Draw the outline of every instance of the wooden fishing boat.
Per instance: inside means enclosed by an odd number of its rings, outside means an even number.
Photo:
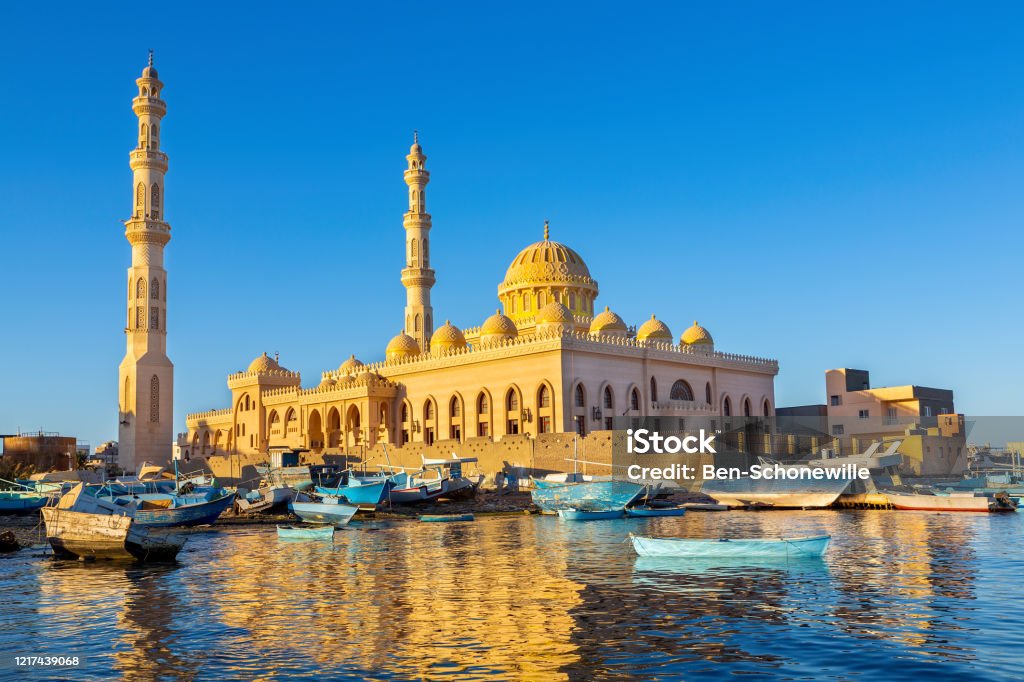
[[[282,539],[320,540],[327,539],[333,539],[334,531],[334,525],[325,525],[314,527],[302,527],[277,525],[277,536]]]
[[[557,511],[559,517],[563,519],[577,521],[603,520],[621,518],[625,515],[623,509],[605,510],[588,510],[565,508]]]
[[[357,506],[345,504],[338,498],[328,496],[319,501],[301,501],[297,499],[289,503],[289,510],[303,521],[310,523],[316,523],[329,524],[336,527],[346,526],[358,510]]]
[[[242,495],[241,489],[235,503],[235,508],[237,513],[247,514],[269,512],[279,507],[284,508],[295,496],[296,491],[291,487],[280,485],[266,485]]]
[[[475,518],[473,513],[465,513],[463,514],[437,515],[420,515],[419,520],[423,522],[454,522],[473,521]]]
[[[352,504],[377,505],[387,498],[390,491],[396,487],[405,486],[407,475],[403,473],[397,476],[384,474],[365,476],[358,476],[351,472],[345,471],[337,485],[332,487],[316,486],[317,494],[342,497]]]
[[[423,467],[418,473],[408,476],[404,484],[399,484],[386,495],[392,504],[411,504],[443,498],[452,499],[465,499],[474,497],[483,479],[483,474],[470,477],[462,475],[462,464],[476,462],[477,458],[460,458],[454,457],[450,459],[423,459]]]
[[[1017,507],[1013,500],[1004,494],[993,498],[968,494],[934,495],[895,493],[886,492],[885,496],[888,501],[895,509],[904,510],[957,512],[1011,512],[1016,511]]]
[[[44,507],[41,511],[45,522],[47,539],[57,556],[63,558],[98,559],[114,559],[144,561],[170,561],[174,559],[184,544],[187,536],[138,525],[131,516],[124,514],[107,514],[79,512],[57,507]]]
[[[713,539],[657,538],[631,535],[632,544],[638,555],[648,557],[715,558],[733,558],[737,559],[758,558],[801,558],[822,557],[832,537],[828,535],[785,538],[755,538],[737,539],[727,538]]]
[[[686,507],[681,506],[671,507],[656,507],[644,505],[634,507],[626,508],[626,515],[629,517],[637,517],[641,518],[648,517],[660,517],[683,516],[686,511]]]
[[[169,495],[153,499],[141,499],[134,513],[134,519],[138,525],[156,527],[186,527],[213,524],[225,510],[232,506],[235,498],[235,492],[224,492],[220,495],[209,500],[207,495]]]

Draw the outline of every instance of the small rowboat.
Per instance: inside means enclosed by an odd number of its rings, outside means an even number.
[[[316,523],[329,524],[336,527],[346,526],[358,510],[358,507],[342,503],[338,497],[325,497],[322,502],[309,502],[293,501],[289,503],[289,510],[303,521],[310,523]]]
[[[568,520],[580,521],[599,520],[622,518],[625,512],[621,509],[607,510],[599,510],[559,509],[557,512],[560,518]]]
[[[313,527],[279,526],[277,528],[278,537],[284,539],[292,539],[315,540],[332,539],[334,534],[334,526],[328,525]]]
[[[473,521],[475,518],[473,513],[465,513],[463,514],[441,515],[420,515],[418,519],[422,522],[454,522]]]
[[[675,507],[664,507],[636,506],[638,507],[626,508],[626,515],[629,517],[659,517],[682,516],[686,513],[686,508],[681,506]]]
[[[831,535],[782,538],[732,539],[728,538],[714,539],[656,538],[631,535],[632,544],[638,555],[650,557],[715,558],[798,558],[821,557],[829,546]]]

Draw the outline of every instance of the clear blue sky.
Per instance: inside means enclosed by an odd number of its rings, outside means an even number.
[[[93,4],[18,3],[7,7],[0,31],[0,289],[4,314],[0,345],[0,431],[44,427],[97,443],[116,436],[117,366],[124,352],[124,273],[131,256],[120,221],[132,206],[128,152],[135,145],[134,81],[153,47],[169,110],[162,136],[170,161],[165,204],[174,235],[168,247],[170,355],[176,366],[175,430],[183,430],[185,412],[227,405],[226,377],[266,349],[312,384],[351,353],[375,360],[401,324],[405,153],[418,127],[432,174],[427,206],[433,216],[434,316],[476,326],[496,307],[496,287],[517,250],[541,237],[543,219],[551,219],[552,236],[581,252],[601,286],[600,300],[636,324],[655,312],[678,334],[695,318],[711,330],[721,350],[779,358],[778,405],[822,402],[827,367],[868,368],[876,385],[908,383],[954,388],[958,409],[973,414],[1022,414],[1021,289],[1023,192],[1024,6],[1019,3],[667,3],[663,5],[482,3],[332,3],[303,7],[250,3],[122,5],[120,12]]]

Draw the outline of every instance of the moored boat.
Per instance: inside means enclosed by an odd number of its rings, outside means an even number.
[[[686,507],[681,506],[673,507],[656,507],[644,505],[643,506],[629,507],[625,509],[627,517],[660,517],[683,516],[686,511]]]
[[[814,508],[825,508],[831,506],[850,485],[852,479],[846,478],[820,479],[806,478],[756,478],[746,477],[731,479],[709,479],[704,482],[701,491],[719,503],[732,507],[757,507],[809,509]],[[806,469],[809,467],[785,467],[796,469]]]
[[[398,485],[386,495],[392,504],[412,504],[441,498],[456,499],[464,499],[474,497],[483,479],[482,474],[472,477],[464,476],[462,472],[462,464],[476,462],[477,458],[462,458],[454,457],[450,459],[423,459],[423,467],[418,473],[408,476],[404,483]]]
[[[333,539],[334,531],[334,525],[325,525],[314,527],[307,527],[287,526],[277,525],[277,534],[279,538],[292,540],[293,539],[307,540],[314,539],[318,540]]]
[[[647,487],[642,484],[630,481],[603,478],[586,481],[553,482],[534,479],[531,494],[533,503],[544,513],[555,514],[560,509],[573,509],[584,508],[594,510],[621,510],[628,505],[633,504],[645,494]]]
[[[291,487],[280,485],[266,485],[255,490],[242,494],[241,489],[235,503],[235,508],[237,513],[247,514],[269,512],[278,507],[283,507],[295,497],[295,490]]]
[[[1011,512],[1016,511],[1017,507],[1013,500],[1003,493],[994,497],[976,496],[969,494],[935,495],[915,494],[885,492],[887,501],[896,509],[901,510],[959,512]]]
[[[224,492],[219,496],[209,499],[204,495],[172,495],[155,499],[141,499],[134,513],[135,520],[138,525],[156,527],[186,527],[213,524],[225,510],[232,506],[235,499],[235,492]]]
[[[559,517],[566,520],[580,521],[603,520],[621,518],[625,516],[623,509],[601,510],[590,510],[567,508],[562,508],[557,511]]]
[[[740,539],[724,538],[714,539],[658,538],[631,535],[632,544],[638,555],[648,557],[713,558],[802,558],[821,557],[825,552],[832,536],[827,535],[784,538],[752,538]]]
[[[186,535],[167,532],[138,525],[131,517],[126,515],[77,512],[57,507],[43,507],[42,513],[46,528],[46,536],[56,556],[63,558],[98,559],[116,559],[146,561],[169,561],[174,559],[185,543]]]
[[[334,487],[320,486],[315,487],[317,494],[342,497],[350,503],[358,505],[362,504],[377,505],[387,498],[390,491],[397,486],[395,481],[399,480],[404,484],[407,477],[402,473],[398,479],[386,474],[366,476],[359,476],[347,471],[342,474],[339,482]]]
[[[45,506],[51,497],[31,491],[24,491],[0,491],[0,514],[25,514],[33,512]]]
[[[359,507],[342,503],[338,497],[326,497],[321,501],[304,501],[297,499],[289,503],[289,510],[303,521],[310,523],[316,523],[329,524],[336,527],[346,526],[357,511]]]

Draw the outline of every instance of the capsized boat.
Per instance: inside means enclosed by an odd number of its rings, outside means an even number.
[[[557,513],[560,518],[567,520],[579,521],[602,520],[622,518],[625,516],[623,509],[601,510],[591,510],[567,508],[557,509]]]
[[[328,496],[323,497],[321,501],[313,501],[305,496],[297,498],[289,503],[289,510],[303,521],[309,523],[329,524],[335,527],[346,526],[358,510],[359,507],[343,503],[340,498]]]
[[[896,509],[903,510],[958,512],[1016,512],[1017,506],[1013,499],[1001,492],[993,497],[979,496],[970,493],[943,495],[913,494],[890,492],[884,492],[885,496],[890,504]]]
[[[533,479],[532,502],[544,513],[555,514],[560,509],[620,510],[633,504],[646,494],[647,486],[633,481],[618,480],[607,477],[594,477],[590,480],[559,482],[537,479]]]
[[[632,543],[637,555],[649,557],[720,558],[800,558],[821,557],[829,546],[831,535],[793,537],[789,538],[755,538],[739,539],[725,538],[713,539],[659,538],[631,535]]]
[[[658,507],[646,505],[630,507],[625,509],[627,517],[660,517],[683,516],[686,511],[686,507],[682,506],[670,507]]]
[[[282,539],[316,540],[333,539],[335,529],[333,525],[325,525],[314,527],[286,526],[277,525],[277,536]]]

